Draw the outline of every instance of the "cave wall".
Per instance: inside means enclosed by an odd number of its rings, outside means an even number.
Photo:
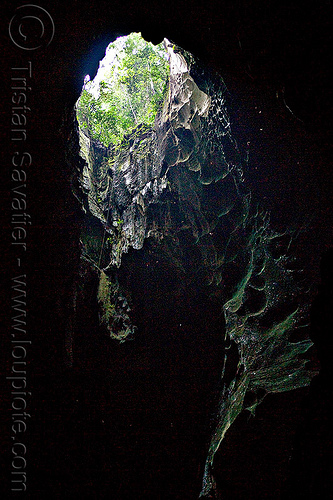
[[[27,140],[24,144],[34,160],[28,171],[27,191],[28,209],[33,221],[29,231],[27,258],[29,309],[28,326],[34,341],[30,357],[33,419],[28,439],[31,451],[29,490],[42,496],[52,491],[55,499],[68,494],[71,499],[76,491],[97,491],[101,498],[110,493],[103,490],[103,478],[115,485],[118,472],[106,465],[110,448],[104,444],[106,439],[117,439],[105,432],[101,408],[110,404],[108,391],[103,389],[103,370],[96,362],[105,352],[105,345],[95,344],[96,358],[90,358],[89,338],[81,340],[82,361],[71,370],[66,340],[73,327],[73,288],[76,284],[80,252],[79,235],[82,218],[79,203],[73,195],[71,156],[78,153],[78,143],[74,131],[73,106],[79,94],[85,74],[94,75],[106,46],[114,37],[140,30],[145,38],[158,43],[165,36],[196,55],[223,75],[235,105],[232,118],[241,145],[246,147],[249,140],[253,167],[251,181],[280,225],[290,222],[297,213],[300,217],[314,206],[317,214],[309,222],[311,237],[301,235],[299,254],[305,254],[308,271],[314,282],[318,282],[318,266],[320,254],[331,242],[332,213],[331,208],[332,171],[329,167],[328,147],[331,130],[330,119],[331,89],[328,76],[329,61],[330,3],[322,1],[309,7],[284,5],[280,2],[235,2],[232,6],[214,1],[195,6],[186,1],[162,3],[68,2],[64,5],[43,2],[43,6],[52,16],[56,28],[55,37],[48,47],[28,54],[16,47],[8,37],[4,40],[2,69],[7,86],[2,101],[6,117],[11,115],[11,76],[13,67],[26,67],[27,61],[31,61],[33,70],[28,97],[31,110],[27,115]],[[3,2],[2,9],[3,34],[7,32],[16,4]],[[10,163],[16,145],[11,140],[10,127],[3,136]],[[125,382],[120,379],[114,384],[121,390],[126,386],[133,395],[133,378],[127,373]],[[118,437],[125,430],[120,408],[124,401],[119,397],[117,419]],[[286,451],[283,444],[277,452],[281,472],[286,470]],[[11,184],[6,176],[3,199],[7,208]],[[187,478],[188,498],[193,498],[199,488],[190,489],[193,474]],[[16,266],[9,250],[5,256],[7,269]],[[264,478],[267,487],[274,469],[273,465]],[[10,219],[5,211],[4,227],[9,231]],[[122,368],[115,354],[115,374]],[[129,434],[126,443],[135,442],[135,433]],[[129,409],[125,420],[129,427],[131,420]],[[125,459],[120,450],[115,462]],[[90,436],[78,446],[81,435]],[[87,303],[87,322],[92,313]],[[183,481],[181,470],[176,483]],[[199,472],[196,477],[198,487],[201,479]],[[154,408],[152,391],[150,409]],[[125,482],[126,470],[120,475]],[[184,436],[181,428],[176,436]]]

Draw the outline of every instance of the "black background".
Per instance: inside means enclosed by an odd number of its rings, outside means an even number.
[[[331,54],[332,10],[331,0],[303,2],[252,1],[158,2],[69,2],[40,2],[55,22],[55,35],[50,45],[29,53],[15,46],[8,36],[8,25],[20,2],[3,2],[1,19],[3,92],[1,96],[3,153],[2,168],[4,248],[2,261],[6,275],[3,312],[6,321],[10,318],[10,279],[17,274],[16,254],[10,244],[10,168],[14,149],[10,128],[12,67],[23,67],[30,59],[33,68],[25,149],[34,157],[28,172],[27,190],[28,210],[33,220],[28,239],[28,250],[22,261],[27,274],[28,334],[33,343],[28,353],[29,386],[32,394],[28,404],[32,416],[26,433],[28,474],[27,498],[193,499],[198,497],[220,366],[219,314],[200,297],[189,297],[175,304],[160,300],[157,312],[142,304],[141,337],[125,346],[115,346],[94,330],[94,303],[88,304],[81,324],[82,338],[77,339],[74,363],[70,368],[64,343],[73,321],[72,292],[79,261],[78,242],[81,212],[71,190],[72,166],[66,163],[66,149],[71,140],[66,116],[78,97],[85,74],[93,75],[108,43],[120,35],[140,30],[145,38],[158,44],[164,36],[199,57],[224,77],[233,105],[230,111],[234,133],[241,147],[249,147],[249,166],[246,176],[255,197],[271,212],[272,224],[278,229],[293,225],[304,227],[293,247],[315,292],[320,283],[319,260],[332,243],[332,166],[331,161],[332,111]],[[218,478],[226,499],[331,498],[331,470],[328,464],[332,452],[329,419],[329,384],[326,379],[306,389],[266,398],[253,421],[242,415],[227,436],[223,449],[217,458]],[[10,498],[10,388],[7,381],[4,414],[5,431],[3,444],[5,497]],[[152,276],[147,276],[144,257],[135,260],[141,285],[136,291],[153,297],[157,284]],[[11,370],[10,333],[4,336],[5,374]],[[159,293],[167,298],[170,291],[166,283]],[[331,324],[325,324],[326,334],[331,334]]]

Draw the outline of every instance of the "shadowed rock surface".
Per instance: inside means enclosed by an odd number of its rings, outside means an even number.
[[[131,323],[142,332],[133,341],[119,344],[99,329],[97,294],[99,286],[98,274],[81,264],[83,214],[81,201],[72,196],[81,192],[78,182],[83,168],[73,110],[86,74],[94,75],[107,44],[119,35],[141,30],[145,38],[159,44],[165,36],[223,74],[232,101],[228,109],[235,136],[242,152],[248,150],[251,168],[246,180],[254,197],[270,210],[273,226],[283,230],[308,212],[317,214],[307,220],[308,232],[301,232],[294,251],[305,261],[305,272],[315,286],[319,281],[319,257],[332,243],[332,172],[330,159],[331,129],[331,3],[323,1],[298,6],[272,1],[194,4],[185,1],[140,3],[70,2],[42,2],[55,22],[56,34],[50,46],[28,54],[14,46],[8,36],[3,36],[3,73],[10,76],[12,67],[24,67],[31,59],[34,79],[30,81],[27,141],[19,147],[31,154],[34,162],[28,171],[27,194],[33,223],[29,233],[27,260],[29,307],[28,326],[32,343],[28,365],[31,420],[26,434],[29,453],[27,498],[137,498],[194,499],[199,495],[212,426],[207,423],[217,407],[224,342],[220,332],[224,325],[220,299],[184,286],[182,270],[167,253],[157,259],[155,242],[148,238],[146,252],[130,250],[122,256],[128,272],[116,271],[122,288],[135,290],[137,305],[127,298],[131,311]],[[217,482],[222,485],[225,498],[280,499],[281,485],[287,476],[292,437],[303,418],[302,400],[308,390],[303,389],[267,397],[258,408],[256,418],[248,421],[244,412],[226,434],[223,451],[215,456]],[[320,486],[329,494],[329,471],[322,461],[311,460],[312,445],[330,448],[329,425],[320,422],[320,433],[307,426],[308,440],[300,439],[306,450],[301,461],[295,456],[301,481],[308,478],[309,467],[317,479],[309,484],[307,493],[315,499]],[[1,2],[3,34],[8,34],[8,24],[13,15],[13,2]],[[12,91],[6,83],[1,103],[4,108],[5,123],[10,124]],[[10,165],[15,146],[7,133],[4,142],[9,155],[3,165]],[[9,194],[12,186],[5,170],[3,203],[10,207]],[[6,271],[17,267],[9,251],[2,256]],[[238,361],[236,345],[230,344],[233,357],[230,378]],[[291,482],[297,491],[300,478],[292,471]],[[6,465],[10,464],[11,439],[8,435]],[[10,496],[8,481],[10,471],[6,469],[5,498]],[[105,227],[98,220],[94,229],[100,236]],[[161,279],[157,280],[154,270],[159,259]],[[7,298],[3,303],[10,319],[10,305]],[[320,396],[324,413],[329,399]],[[11,420],[10,412],[5,423],[9,436]],[[3,226],[10,234],[10,215]],[[319,393],[313,383],[314,397]],[[78,158],[73,171],[73,157]],[[222,206],[228,208],[229,197]]]
[[[131,276],[135,272],[136,252],[152,254],[146,265],[152,267],[143,283],[148,308],[160,319],[160,310],[186,301],[188,295],[213,297],[220,305],[222,318],[220,332],[224,349],[220,362],[222,389],[214,420],[204,476],[201,496],[207,497],[217,489],[212,473],[214,458],[227,431],[244,407],[253,413],[266,394],[296,389],[308,385],[315,373],[305,368],[307,360],[298,357],[310,348],[311,342],[305,332],[297,342],[289,340],[290,333],[300,325],[305,305],[286,254],[291,244],[292,234],[277,234],[270,228],[268,214],[251,204],[251,194],[246,185],[243,170],[249,167],[233,136],[227,106],[227,91],[221,78],[208,72],[193,56],[165,40],[170,68],[168,93],[152,128],[140,125],[125,137],[120,146],[105,147],[91,139],[88,129],[80,135],[81,153],[86,162],[82,175],[82,182],[86,220],[82,235],[84,270],[88,261],[97,275],[100,322],[111,338],[122,341],[140,335],[147,327],[138,329],[131,319],[131,302],[139,317],[142,304],[136,295]],[[172,288],[161,298],[158,292],[160,279],[169,281]],[[231,368],[228,353],[231,342],[237,349],[237,363],[231,355]],[[152,283],[156,288],[156,296],[149,297],[146,293]],[[180,325],[188,319],[188,311],[179,317]],[[129,265],[123,255],[130,251],[132,257]],[[89,287],[83,294],[79,301],[85,303]],[[223,377],[228,364],[229,381]],[[216,346],[207,344],[206,349],[215,350]],[[96,231],[97,220],[101,228]]]

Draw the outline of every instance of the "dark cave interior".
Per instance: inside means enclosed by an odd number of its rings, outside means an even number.
[[[328,460],[332,452],[331,414],[332,372],[330,365],[332,322],[332,212],[330,151],[332,91],[329,78],[332,7],[329,1],[310,2],[309,6],[291,6],[285,2],[248,2],[191,4],[185,1],[163,3],[89,3],[43,4],[55,21],[56,35],[50,46],[29,54],[14,47],[9,39],[4,42],[4,71],[11,76],[13,67],[25,67],[30,60],[33,68],[29,94],[28,137],[20,151],[30,151],[33,161],[27,172],[27,201],[33,223],[29,230],[25,260],[29,306],[27,329],[33,342],[28,361],[31,418],[27,434],[27,497],[34,498],[194,499],[198,497],[216,402],[219,398],[222,342],[220,332],[222,319],[218,302],[194,287],[184,287],[178,272],[166,257],[156,276],[154,246],[148,243],[145,252],[132,250],[125,256],[128,273],[120,278],[125,286],[132,289],[138,299],[133,311],[139,330],[145,333],[121,345],[100,334],[97,328],[96,280],[87,270],[82,285],[92,291],[90,302],[73,304],[73,287],[77,285],[80,261],[80,232],[84,216],[73,193],[77,176],[70,159],[78,153],[73,109],[86,74],[94,75],[108,43],[121,34],[140,30],[145,39],[159,44],[164,36],[190,51],[223,76],[233,105],[229,111],[233,129],[242,150],[248,149],[253,167],[247,178],[253,193],[271,213],[272,222],[277,229],[304,224],[293,249],[312,287],[311,336],[317,348],[311,351],[314,363],[319,356],[322,371],[309,388],[268,396],[251,419],[243,412],[228,433],[216,460],[217,480],[224,499],[303,498],[330,498],[333,480]],[[9,23],[14,7],[7,1],[2,6],[2,22]],[[75,358],[68,357],[68,331],[81,332],[73,340]],[[13,255],[10,249],[5,252],[6,269],[15,277]],[[10,207],[11,181],[6,180],[3,200]],[[7,88],[5,112],[11,113],[11,84]],[[5,137],[10,162],[16,144]],[[5,484],[7,498],[11,496],[8,471]],[[9,231],[10,219],[5,210],[4,228]],[[10,374],[12,360],[8,357],[6,367]],[[11,451],[5,454],[7,472]],[[9,411],[6,426],[10,431],[11,417]],[[74,315],[74,306],[81,311],[79,318]],[[8,297],[4,302],[10,312]]]

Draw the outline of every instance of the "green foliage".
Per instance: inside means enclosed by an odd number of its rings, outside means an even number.
[[[108,147],[110,143],[119,144],[122,140],[124,135],[140,124],[151,126],[162,103],[166,92],[169,69],[165,50],[162,44],[155,46],[145,41],[139,33],[133,33],[117,40],[107,48],[115,52],[114,61],[99,84],[97,90],[92,81],[88,82],[83,90],[77,105],[77,115],[80,127],[87,130],[92,139],[98,140]]]
[[[103,269],[100,273],[98,292],[98,300],[100,308],[100,318],[101,322],[106,328],[111,338],[118,340],[121,342],[125,341],[127,337],[133,334],[135,330],[125,309],[129,310],[128,304],[126,298],[121,294],[117,280],[114,280],[106,275]]]
[[[114,287],[109,281],[104,271],[101,271],[98,292],[98,300],[102,308],[102,322],[108,325],[110,321],[114,316],[116,314],[116,310],[115,305],[113,300],[114,291],[115,293]]]

